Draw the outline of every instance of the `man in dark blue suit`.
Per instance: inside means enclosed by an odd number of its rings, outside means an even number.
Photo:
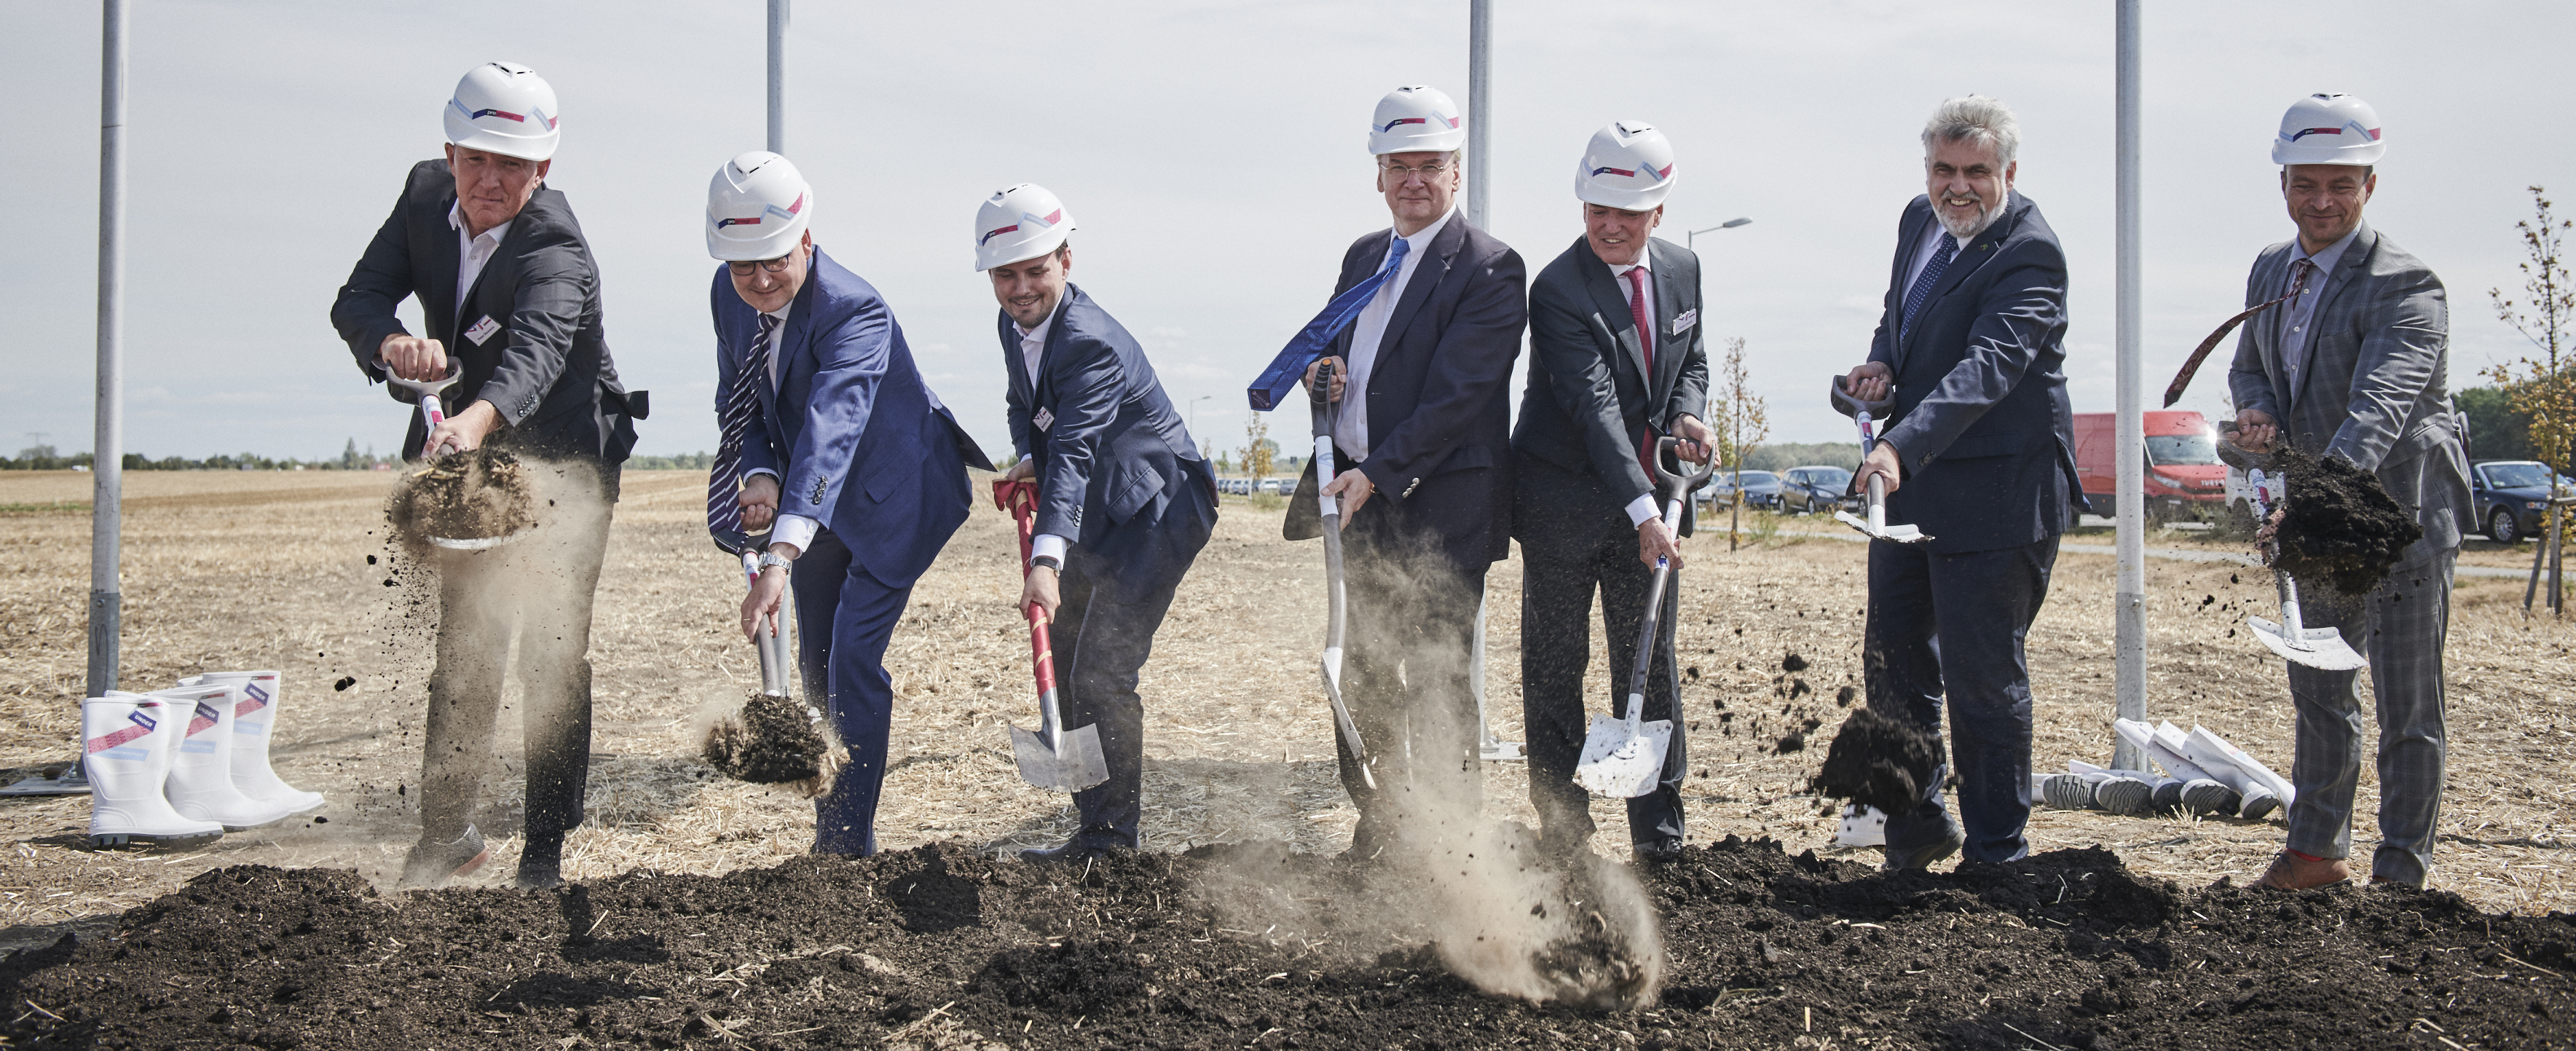
[[[734,158],[713,178],[706,223],[710,254],[721,260],[711,292],[724,438],[715,471],[716,490],[738,478],[740,524],[746,532],[768,532],[771,540],[741,614],[745,634],[775,630],[792,569],[805,579],[794,591],[801,642],[799,664],[807,697],[821,697],[850,755],[831,792],[817,801],[816,852],[859,856],[875,853],[874,817],[885,768],[893,696],[883,657],[914,583],[968,514],[972,495],[964,467],[992,467],[922,379],[898,325],[877,290],[814,247],[810,232],[812,190],[786,158],[758,150]]]
[[[2060,536],[2073,522],[2080,497],[2072,455],[2071,415],[2063,376],[2066,270],[2062,249],[2033,201],[2012,192],[2019,132],[2013,114],[1997,100],[1971,95],[1944,102],[1923,130],[1928,189],[1903,211],[1889,290],[1868,360],[1843,378],[1848,389],[1867,402],[1895,396],[1880,442],[1862,464],[1854,489],[1865,489],[1872,474],[1886,478],[1889,520],[1916,524],[1932,539],[1918,544],[1871,542],[1864,673],[1871,707],[1939,733],[1945,693],[1951,723],[1950,764],[1910,812],[1890,815],[1885,828],[1887,868],[1922,868],[1963,848],[1967,860],[2001,862],[2025,855],[2032,721],[2024,638],[2046,594]],[[1960,823],[1954,823],[1939,799],[1944,778],[1958,783]]]
[[[1019,459],[1006,478],[1035,479],[1038,489],[1031,555],[1020,606],[1040,606],[1048,613],[1066,727],[1096,726],[1110,780],[1074,794],[1081,824],[1065,845],[1022,852],[1031,861],[1081,860],[1110,850],[1139,848],[1142,713],[1138,676],[1177,588],[1217,521],[1214,478],[1136,340],[1078,287],[1070,285],[1072,216],[1052,193],[1033,183],[994,193],[978,210],[976,267],[988,274],[1001,309],[997,327],[1008,383],[1008,421]]]

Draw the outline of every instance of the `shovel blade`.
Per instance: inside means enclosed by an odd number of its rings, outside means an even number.
[[[1625,719],[1596,713],[1592,719],[1574,778],[1577,783],[1595,795],[1617,798],[1636,798],[1656,789],[1665,763],[1672,727],[1670,720],[1640,721],[1633,736]]]
[[[2361,669],[2367,661],[2351,648],[2334,628],[2309,628],[2301,630],[2299,639],[2290,639],[2281,626],[2258,617],[2248,616],[2248,625],[2264,645],[2291,662],[2323,670],[2340,671]]]
[[[1900,543],[1919,543],[1932,538],[1922,532],[1919,527],[1911,524],[1890,525],[1874,531],[1866,520],[1846,511],[1837,511],[1835,516],[1837,520],[1872,538]]]
[[[1060,739],[1061,749],[1049,749],[1042,734],[1012,725],[1009,729],[1021,778],[1036,787],[1068,793],[1081,791],[1104,783],[1109,777],[1096,726],[1085,726],[1063,732]]]
[[[488,549],[505,545],[524,538],[534,531],[530,528],[490,538],[451,538],[431,536],[427,538],[432,545],[449,550],[472,551]]]

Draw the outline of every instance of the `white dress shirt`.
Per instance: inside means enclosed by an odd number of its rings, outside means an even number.
[[[2280,355],[2290,388],[2296,393],[2305,368],[2307,336],[2305,329],[2310,326],[2323,286],[2342,256],[2359,232],[2358,224],[2354,230],[2316,254],[2307,253],[2302,242],[2294,238],[2289,272],[2294,272],[2298,261],[2306,258],[2318,268],[2308,278],[2299,298],[2285,305],[2286,309],[2276,323],[2280,326]]]
[[[769,534],[771,544],[788,544],[800,554],[810,546],[822,525],[816,518],[781,512],[775,516]],[[773,312],[761,312],[766,316],[777,319],[778,323],[772,328],[767,349],[768,379],[773,391],[777,390],[783,376],[783,361],[780,351],[794,303],[792,298],[787,306]],[[775,471],[761,467],[745,473],[745,478],[766,474],[784,484]]]
[[[1034,330],[1021,327],[1013,321],[1013,327],[1019,338],[1021,354],[1033,398],[1040,374],[1040,366],[1048,334],[1054,326],[1054,320],[1063,308],[1063,293],[1059,292],[1058,301],[1045,318]],[[1061,563],[1069,544],[1068,538],[1055,534],[1039,533],[1032,538],[1030,557],[1054,557]],[[1042,433],[1030,439],[1033,448],[1045,437]]]
[[[1333,436],[1336,444],[1356,462],[1366,460],[1371,446],[1365,395],[1390,318],[1410,278],[1428,253],[1435,238],[1458,213],[1455,207],[1436,221],[1404,239],[1410,247],[1396,274],[1383,284],[1357,317],[1349,356],[1343,411],[1339,412]],[[1394,241],[1391,237],[1387,251],[1392,255]],[[1386,260],[1382,255],[1377,268],[1383,269]]]
[[[1626,275],[1632,270],[1643,270],[1644,315],[1648,320],[1648,331],[1640,334],[1641,339],[1654,341],[1643,345],[1661,351],[1661,332],[1653,328],[1659,316],[1654,294],[1651,246],[1641,249],[1638,263],[1625,265],[1607,264],[1625,301],[1631,304],[1633,310],[1638,289]],[[1655,488],[1656,479],[1649,475],[1650,491],[1632,500],[1625,508],[1634,526],[1642,526],[1646,521],[1660,517]],[[1647,376],[1645,386],[1651,400],[1651,377]]]
[[[461,332],[465,323],[462,314],[468,307],[466,299],[481,271],[497,251],[498,245],[507,234],[514,220],[501,223],[485,231],[480,236],[470,235],[463,219],[460,203],[451,205],[448,221],[459,237],[460,262],[456,282],[456,306],[459,316],[455,319]]]

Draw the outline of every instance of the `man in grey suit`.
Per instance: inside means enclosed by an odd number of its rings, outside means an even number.
[[[1700,323],[1699,259],[1690,251],[1650,237],[1678,171],[1662,132],[1640,121],[1617,121],[1593,135],[1577,172],[1586,232],[1543,270],[1530,292],[1531,368],[1513,440],[1513,533],[1524,555],[1522,658],[1531,796],[1550,846],[1577,848],[1594,833],[1587,792],[1572,780],[1588,729],[1583,677],[1592,654],[1588,615],[1597,589],[1602,605],[1614,698],[1624,700],[1654,565],[1659,557],[1680,565],[1674,532],[1665,526],[1654,477],[1646,467],[1658,437],[1678,437],[1691,459],[1705,459],[1711,434],[1698,415],[1707,400],[1708,366]],[[1679,850],[1685,836],[1680,787],[1687,765],[1684,724],[1674,713],[1678,587],[1667,589],[1641,718],[1676,723],[1657,789],[1627,802],[1631,844],[1641,857]]]
[[[2461,509],[2468,505],[2467,465],[2446,390],[2447,306],[2443,284],[2427,267],[2362,221],[2384,145],[2375,111],[2352,95],[2318,94],[2299,101],[2287,113],[2272,152],[2297,238],[2264,249],[2248,277],[2247,305],[2286,300],[2245,326],[2229,376],[2240,446],[2259,455],[2281,442],[2373,472],[2399,504],[2414,508],[2424,532],[2380,586],[2365,596],[2340,595],[2317,582],[2303,594],[2306,627],[2335,627],[2370,663],[2379,725],[2380,843],[2372,860],[2372,881],[2422,886],[2429,873],[2444,772],[2445,741],[2442,660]],[[2361,711],[2357,671],[2327,671],[2291,664],[2288,671],[2297,725],[2288,844],[2260,882],[2292,889],[2339,883],[2350,878],[2351,818],[2361,761]]]

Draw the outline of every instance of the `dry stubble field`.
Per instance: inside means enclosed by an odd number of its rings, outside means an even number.
[[[134,473],[127,477],[125,686],[153,689],[200,670],[273,666],[286,674],[276,765],[290,782],[330,795],[320,818],[237,835],[190,854],[87,852],[85,799],[0,801],[0,948],[48,943],[64,929],[94,927],[210,868],[243,863],[350,868],[386,886],[412,836],[427,639],[400,615],[406,588],[389,586],[381,511],[388,473]],[[810,806],[780,793],[711,779],[692,753],[703,710],[757,681],[750,650],[731,630],[740,577],[703,537],[701,475],[687,472],[630,473],[600,587],[593,650],[598,705],[588,822],[570,841],[566,873],[580,881],[640,867],[711,875],[801,854],[810,839]],[[1323,619],[1318,548],[1278,540],[1278,516],[1230,499],[1216,536],[1183,586],[1146,674],[1148,847],[1277,838],[1316,853],[1340,850],[1355,815],[1334,778],[1328,724],[1311,669]],[[1722,532],[1690,544],[1680,634],[1692,755],[1692,841],[1761,834],[1831,853],[1833,818],[1803,787],[1822,750],[1778,751],[1779,738],[1809,718],[1838,723],[1837,688],[1857,683],[1862,545],[1793,535],[1730,554]],[[1032,719],[1009,520],[983,505],[920,584],[890,657],[901,699],[879,836],[889,850],[949,839],[992,852],[1053,841],[1070,826],[1069,807],[1017,780],[1002,724]],[[2451,639],[2452,764],[2436,883],[2491,911],[2575,909],[2567,759],[2576,736],[2576,627],[2520,616],[2520,582],[2462,578]],[[87,474],[7,473],[1,485],[0,529],[0,767],[58,762],[72,755],[83,674],[87,551]],[[2242,616],[2269,607],[2269,583],[2238,566],[2151,561],[2151,703],[2157,717],[2207,724],[2286,772],[2290,708],[2278,664],[2244,635]],[[2031,641],[2041,767],[2108,756],[2111,747],[2110,558],[2068,553]],[[2136,869],[2191,885],[2255,876],[2280,841],[2282,824],[2040,811],[2031,828],[2036,849],[2104,844]],[[1488,691],[1499,736],[1518,738],[1518,562],[1492,574]],[[501,747],[484,827],[504,835],[516,831],[516,742]],[[1521,768],[1487,764],[1487,814],[1530,820]],[[1619,808],[1600,804],[1601,852],[1625,852]],[[1810,660],[1801,692],[1778,669],[1792,650]],[[482,881],[507,881],[515,849],[506,839]],[[2507,564],[2529,549],[2475,551],[2465,562]],[[1605,698],[1612,678],[1597,656],[1592,678]],[[2376,786],[2364,775],[2362,843]]]

